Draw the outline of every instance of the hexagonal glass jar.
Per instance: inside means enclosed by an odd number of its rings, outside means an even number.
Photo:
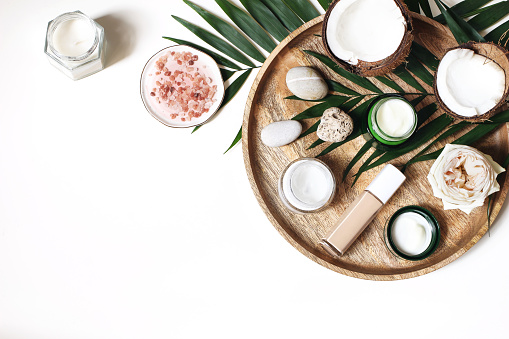
[[[100,71],[104,68],[106,41],[104,37],[104,29],[88,16],[79,11],[64,13],[48,23],[45,46],[44,50],[51,64],[73,80],[78,80]]]

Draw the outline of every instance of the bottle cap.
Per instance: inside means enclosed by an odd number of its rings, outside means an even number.
[[[406,179],[405,175],[392,165],[388,163],[382,170],[367,187],[365,191],[368,191],[378,198],[384,205],[398,189]]]

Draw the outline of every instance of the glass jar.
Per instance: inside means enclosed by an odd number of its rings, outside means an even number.
[[[314,158],[300,158],[290,163],[281,174],[278,185],[278,191],[280,198],[283,203],[290,211],[301,214],[317,212],[323,210],[332,200],[335,194],[336,188],[336,180],[330,168],[323,162]]]
[[[414,107],[404,97],[397,95],[388,95],[380,98],[373,103],[370,108],[367,119],[368,130],[372,137],[381,143],[387,145],[398,145],[406,141],[415,132],[417,125],[417,114]]]
[[[45,46],[44,50],[51,64],[73,80],[79,80],[103,69],[105,61],[105,51],[106,41],[104,37],[104,28],[86,15],[79,11],[74,12],[64,13],[48,23]]]
[[[391,216],[386,225],[384,231],[384,239],[387,247],[391,253],[400,258],[412,261],[418,261],[428,258],[436,249],[440,241],[440,228],[438,222],[431,212],[426,209],[419,206],[410,205],[399,209]]]

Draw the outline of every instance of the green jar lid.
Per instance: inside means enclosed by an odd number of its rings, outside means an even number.
[[[396,256],[407,260],[414,261],[422,260],[430,256],[436,249],[440,241],[440,228],[438,222],[431,212],[426,209],[419,206],[410,205],[399,209],[393,214],[386,224],[384,232],[384,237],[385,243],[389,250]],[[424,220],[427,224],[425,225],[426,239],[422,250],[417,253],[413,253],[404,248],[411,242],[414,240],[411,236],[406,239],[402,236],[400,240],[395,233],[395,229],[403,227],[407,227],[405,224],[396,225],[396,219],[408,213],[413,213],[413,216],[409,215],[410,218],[416,218],[420,220]],[[409,225],[408,227],[414,227],[410,232],[415,231],[420,232],[420,229]],[[399,232],[403,232],[400,228]]]

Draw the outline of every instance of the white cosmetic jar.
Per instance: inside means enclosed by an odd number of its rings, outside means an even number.
[[[300,158],[290,163],[281,174],[278,185],[278,191],[280,198],[283,203],[290,211],[301,214],[311,213],[320,211],[327,207],[333,199],[336,189],[336,180],[331,170],[324,162],[314,158]]]

